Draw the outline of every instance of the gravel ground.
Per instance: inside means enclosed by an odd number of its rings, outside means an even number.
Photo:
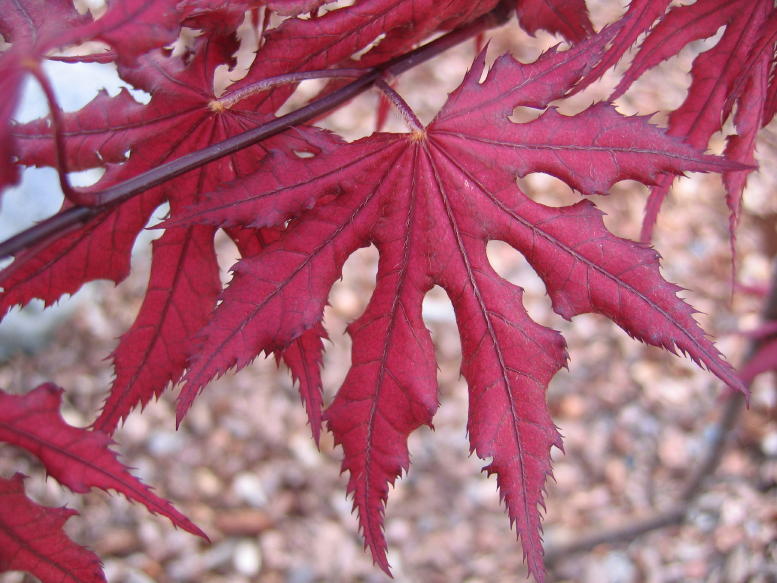
[[[75,507],[82,515],[68,521],[67,532],[102,556],[111,583],[388,582],[365,554],[339,469],[341,453],[325,433],[317,451],[289,373],[263,359],[240,373],[211,384],[198,399],[179,431],[175,430],[173,392],[131,416],[115,437],[122,459],[210,535],[209,545],[120,497],[97,492],[77,497],[43,477],[38,462],[10,448],[2,448],[0,475],[25,472],[29,494],[42,504]],[[687,361],[635,342],[604,318],[585,314],[568,323],[552,313],[543,285],[517,252],[495,241],[488,246],[491,262],[503,277],[526,288],[526,307],[539,322],[563,331],[571,354],[569,369],[556,376],[547,395],[553,416],[565,439],[565,453],[554,451],[555,480],[548,485],[545,538],[549,547],[571,541],[590,531],[648,516],[672,504],[713,435],[714,424],[726,398],[719,382]],[[385,520],[390,557],[396,581],[491,583],[526,580],[522,553],[499,502],[494,480],[479,472],[483,462],[468,456],[466,385],[459,375],[459,343],[450,303],[437,288],[428,296],[424,314],[437,346],[441,406],[435,418],[435,430],[421,429],[410,438],[412,468],[391,493]],[[692,503],[686,524],[656,530],[633,541],[613,541],[583,553],[561,557],[549,568],[549,581],[590,583],[683,582],[775,582],[777,576],[777,390],[770,374],[756,381],[749,409],[743,413],[715,472]],[[738,331],[756,326],[762,297],[732,289],[726,213],[719,178],[695,175],[680,181],[660,217],[654,245],[665,258],[663,276],[688,289],[682,295],[700,311],[699,320],[717,339],[719,348],[734,364],[741,361],[747,344]],[[128,328],[141,301],[147,275],[147,256],[140,252],[133,276],[117,289],[100,282],[38,354],[17,354],[0,366],[0,386],[21,393],[49,380],[66,387],[64,415],[72,424],[86,425],[94,418],[112,377],[108,356],[120,334]],[[738,242],[739,282],[765,286],[777,244],[775,199],[777,140],[768,129],[759,150],[765,170],[749,187]],[[350,346],[344,327],[363,311],[374,283],[376,250],[368,247],[351,257],[331,297],[325,320],[332,342],[327,345],[324,374],[328,402],[349,368]],[[463,47],[402,79],[398,88],[426,121],[458,82],[472,56],[472,47]],[[686,51],[618,103],[625,113],[651,113],[681,100],[691,53]],[[646,189],[626,180],[609,197],[592,197],[607,213],[607,225],[620,236],[637,238]],[[520,59],[529,60],[556,41],[546,35],[533,39],[517,33],[514,25],[499,33],[490,48],[493,56],[510,47]],[[376,97],[364,96],[327,122],[350,137],[367,134]],[[574,202],[578,197],[556,179],[532,174],[520,183],[537,201],[558,205]],[[601,83],[575,102],[581,108],[607,92]],[[0,583],[31,581],[29,575],[0,574]],[[597,6],[594,16],[599,23],[613,16]],[[235,251],[222,241],[225,268]],[[440,91],[423,91],[431,81]]]

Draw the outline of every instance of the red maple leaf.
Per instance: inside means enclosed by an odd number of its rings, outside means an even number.
[[[265,35],[261,58],[243,79],[234,84],[232,90],[238,92],[258,81],[293,71],[309,71],[336,66],[365,68],[378,64],[403,53],[439,29],[451,29],[463,23],[469,22],[493,9],[498,0],[486,0],[475,2],[468,0],[416,0],[412,2],[397,2],[393,0],[363,0],[350,6],[329,12],[320,17],[308,19],[290,18]],[[262,95],[258,98],[266,103],[265,110],[275,111],[291,93],[290,88],[280,88]],[[360,53],[358,60],[352,57]]]
[[[607,69],[612,68],[634,44],[639,36],[647,30],[665,11],[671,0],[632,0],[626,13],[614,26],[618,30],[609,48],[600,60],[585,76],[576,86],[575,91],[580,91],[601,77]]]
[[[82,21],[72,3],[66,0],[59,0],[50,2],[40,0],[24,2],[15,1],[3,6],[3,14],[0,20],[0,33],[11,46],[0,55],[0,94],[4,97],[0,103],[0,189],[18,181],[18,166],[10,162],[14,153],[14,144],[8,128],[20,97],[22,83],[30,67],[35,67],[40,59],[54,46],[66,28]]]
[[[103,432],[72,427],[65,422],[60,413],[62,389],[52,384],[45,384],[24,395],[10,395],[0,389],[0,441],[19,447],[36,456],[44,465],[47,473],[75,492],[84,493],[94,487],[118,492],[144,505],[153,513],[163,514],[176,525],[194,534],[207,538],[201,530],[165,500],[159,497],[129,472],[110,449],[111,438]],[[18,474],[11,480],[0,479],[0,496],[4,497],[0,509],[0,570],[21,570],[30,572],[44,581],[104,581],[99,560],[94,554],[72,542],[61,530],[64,520],[77,512],[66,509],[49,509],[38,506],[27,499],[23,492],[22,476]]]
[[[412,128],[408,134],[377,134],[350,144],[326,132],[303,126],[179,176],[152,184],[140,195],[95,209],[81,225],[57,239],[23,250],[0,275],[0,314],[35,297],[48,304],[94,279],[122,280],[129,273],[131,245],[157,206],[170,203],[164,234],[154,244],[150,282],[140,313],[113,353],[116,379],[93,430],[76,430],[54,420],[58,402],[50,385],[10,404],[5,439],[34,451],[70,488],[116,487],[126,472],[107,448],[108,436],[131,409],[185,378],[178,406],[179,423],[201,389],[214,377],[247,364],[263,351],[285,360],[298,382],[316,440],[323,418],[345,451],[344,464],[362,532],[376,562],[388,573],[383,518],[389,487],[409,466],[408,435],[421,425],[430,425],[438,404],[433,346],[420,314],[423,296],[437,284],[451,297],[461,335],[462,371],[470,391],[469,433],[471,450],[489,463],[535,579],[543,580],[540,510],[552,446],[562,447],[544,401],[547,384],[566,361],[565,341],[557,332],[533,322],[521,304],[522,290],[497,276],[484,253],[489,240],[502,240],[521,252],[545,283],[555,311],[565,318],[588,312],[603,314],[641,341],[685,353],[736,389],[743,385],[694,321],[692,309],[676,296],[677,287],[660,277],[657,254],[649,247],[613,236],[590,200],[557,209],[534,202],[516,187],[515,177],[541,171],[556,176],[585,195],[606,192],[617,180],[634,179],[660,190],[685,171],[724,171],[733,208],[748,167],[701,153],[711,135],[736,105],[737,138],[730,139],[727,158],[750,164],[756,131],[771,115],[777,102],[771,55],[776,27],[770,0],[729,4],[711,0],[674,8],[648,34],[619,92],[644,71],[688,42],[726,26],[719,45],[697,60],[688,101],[672,116],[668,133],[641,118],[621,116],[609,103],[597,103],[575,116],[564,116],[548,104],[600,77],[663,13],[669,1],[633,0],[624,19],[595,36],[582,1],[518,0],[516,10],[526,30],[548,29],[578,43],[565,53],[554,49],[529,66],[502,56],[480,83],[486,67],[482,54],[434,121],[425,128],[382,79],[379,83]],[[9,56],[40,59],[57,43],[97,38],[110,44],[121,78],[152,95],[149,104],[137,104],[126,91],[112,98],[103,93],[82,110],[65,116],[60,130],[69,169],[105,167],[101,181],[76,195],[88,201],[169,161],[216,146],[272,117],[294,88],[293,82],[258,93],[267,78],[336,67],[365,69],[403,53],[433,32],[455,27],[493,9],[497,0],[362,1],[326,12],[317,0],[224,3],[220,0],[136,0],[110,3],[104,16],[47,36],[41,2],[15,0],[11,16],[0,15],[0,30],[13,44],[0,58],[0,73]],[[381,253],[376,289],[364,314],[349,326],[354,362],[333,402],[324,412],[320,377],[324,305],[348,255],[370,243]],[[232,33],[243,12],[260,4],[287,14],[312,11],[263,32],[259,53],[246,76],[221,97],[213,92],[216,69],[232,63],[237,43]],[[49,122],[43,120],[12,128],[15,145],[0,134],[0,186],[14,177],[2,156],[14,154],[21,164],[59,166]],[[242,253],[222,297],[212,237],[222,227]],[[190,530],[197,528],[128,477],[120,488]],[[154,48],[168,41],[182,23],[207,30],[178,56]],[[18,410],[39,410],[34,423],[49,423],[54,432],[29,441]],[[517,106],[545,109],[535,121],[517,125],[508,118]],[[37,20],[15,39],[12,24],[27,7],[34,7]],[[63,464],[63,435],[88,448]],[[111,471],[94,474],[82,462],[93,458]],[[58,515],[48,526],[56,534],[65,518]],[[0,107],[2,128],[12,111]]]
[[[77,170],[108,164],[105,176],[88,191],[97,192],[189,152],[214,144],[266,121],[269,114],[260,112],[268,94],[243,94],[255,79],[293,69],[319,68],[338,63],[365,46],[382,27],[389,29],[391,42],[381,43],[380,56],[392,55],[444,23],[452,24],[487,11],[494,2],[473,6],[468,2],[453,0],[441,6],[428,0],[411,9],[382,0],[371,0],[311,21],[290,18],[267,37],[260,64],[232,92],[241,92],[241,100],[222,106],[213,91],[215,68],[231,61],[236,45],[233,36],[213,34],[203,38],[184,58],[171,58],[157,51],[141,56],[135,64],[118,64],[121,78],[153,96],[147,106],[136,103],[125,90],[112,99],[104,93],[76,113],[65,115],[63,132],[68,168]],[[298,128],[288,135],[242,151],[165,184],[99,214],[81,228],[54,242],[18,254],[13,264],[0,275],[0,283],[5,289],[0,298],[0,313],[37,297],[47,304],[95,279],[123,280],[129,272],[130,251],[138,233],[158,206],[169,200],[173,218],[183,206],[195,203],[200,195],[225,182],[254,171],[267,150],[279,141],[288,149],[320,151],[340,142],[314,128]],[[149,289],[134,325],[123,337],[114,354],[116,381],[95,426],[110,433],[135,405],[143,405],[181,377],[195,332],[206,323],[220,288],[217,263],[213,249],[213,227],[189,226],[181,229],[170,229],[155,243]],[[300,390],[310,412],[313,435],[318,436],[317,412],[320,408],[318,366],[323,328],[311,332],[283,357],[300,382]],[[15,128],[20,163],[57,166],[48,120],[41,120]],[[218,3],[192,2],[184,5],[184,15],[190,17],[218,9]],[[279,105],[288,91],[281,87],[271,109]],[[353,30],[349,35],[333,34],[337,30]],[[308,359],[299,361],[302,345]],[[303,51],[289,52],[289,47],[304,47]],[[247,239],[236,240],[241,249]],[[423,22],[423,30],[411,25]]]
[[[324,418],[345,452],[344,463],[363,534],[376,562],[388,572],[381,522],[389,486],[408,466],[407,437],[413,429],[431,422],[438,403],[432,342],[420,316],[423,296],[435,283],[444,288],[452,300],[462,340],[462,371],[470,386],[469,434],[472,450],[492,462],[484,469],[495,474],[512,523],[516,523],[532,574],[543,580],[539,506],[550,465],[549,448],[561,442],[544,404],[546,385],[567,359],[561,335],[533,322],[521,306],[521,290],[497,276],[484,255],[488,240],[501,239],[521,251],[545,282],[556,312],[567,318],[589,311],[606,315],[637,339],[674,351],[679,348],[734,387],[742,385],[692,318],[692,309],[675,296],[678,288],[660,278],[656,252],[608,233],[594,205],[586,200],[570,207],[552,208],[533,202],[515,187],[514,178],[538,170],[557,176],[585,194],[604,192],[616,181],[629,178],[653,184],[666,172],[724,170],[729,164],[699,152],[639,118],[622,116],[602,102],[571,118],[549,109],[535,121],[516,125],[507,119],[515,106],[544,107],[574,85],[598,43],[584,43],[566,52],[549,52],[532,65],[521,65],[509,57],[499,58],[481,85],[484,62],[481,56],[435,120],[425,129],[410,117],[410,134],[378,134],[309,159],[270,160],[246,189],[246,179],[224,187],[168,225],[203,224],[265,228],[298,214],[274,243],[240,262],[216,312],[201,334],[202,344],[191,360],[177,409],[180,420],[200,389],[214,376],[249,363],[258,353],[281,350],[320,322],[328,294],[349,254],[373,242],[381,255],[375,292],[364,314],[347,329],[353,340],[353,365]],[[285,170],[267,181],[273,167]],[[310,211],[311,197],[319,201]]]
[[[199,43],[190,63],[154,52],[141,58],[138,67],[120,67],[122,77],[153,95],[148,105],[137,104],[125,90],[112,98],[103,92],[79,111],[64,117],[68,164],[74,170],[109,163],[106,174],[90,191],[97,191],[191,151],[225,139],[263,122],[268,116],[253,111],[254,100],[249,98],[226,110],[214,109],[213,78],[215,69],[230,57],[231,50],[217,41]],[[214,228],[190,226],[168,230],[155,242],[149,286],[137,319],[114,352],[116,380],[95,427],[110,433],[135,405],[146,403],[182,375],[195,332],[205,324],[221,288],[218,265],[213,247]],[[0,299],[0,311],[39,297],[48,304],[94,279],[123,280],[129,272],[131,247],[156,207],[168,200],[172,217],[217,185],[255,170],[266,149],[257,145],[146,192],[96,216],[83,227],[50,245],[23,252],[0,277],[5,290]],[[15,134],[20,144],[20,159],[27,164],[54,165],[56,160],[45,119],[17,127]],[[301,150],[327,146],[333,142],[325,132],[300,127],[291,136],[278,139]]]
[[[205,537],[201,530],[164,500],[152,493],[150,489],[129,473],[108,447],[112,443],[109,436],[103,432],[78,428],[69,425],[61,418],[60,409],[62,389],[50,383],[42,385],[23,396],[9,395],[0,389],[0,440],[22,448],[39,458],[49,474],[74,492],[83,493],[93,487],[120,492],[132,500],[143,503],[151,512],[165,515],[176,525],[190,532]]]

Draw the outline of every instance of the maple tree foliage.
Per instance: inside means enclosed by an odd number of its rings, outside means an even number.
[[[390,485],[409,468],[408,434],[431,423],[438,405],[435,352],[420,311],[424,295],[437,284],[449,294],[461,336],[463,374],[469,386],[469,448],[488,463],[534,579],[543,581],[541,511],[552,446],[563,447],[544,400],[548,384],[568,359],[562,335],[533,321],[522,305],[522,290],[498,276],[486,257],[486,243],[501,239],[523,255],[544,282],[555,312],[568,320],[581,313],[601,313],[640,341],[687,355],[737,391],[744,384],[695,321],[692,310],[660,274],[658,254],[645,244],[675,176],[688,172],[718,172],[724,176],[732,244],[747,175],[754,170],[755,137],[777,110],[774,64],[777,16],[772,0],[702,0],[678,7],[659,0],[633,0],[621,18],[596,32],[583,1],[361,0],[340,8],[319,0],[137,0],[110,2],[98,16],[78,11],[70,1],[12,0],[0,14],[0,31],[7,45],[0,56],[0,187],[13,185],[25,165],[57,167],[65,197],[60,214],[1,246],[14,260],[0,272],[0,314],[37,298],[49,305],[96,278],[120,282],[129,275],[131,247],[157,207],[170,205],[154,244],[148,288],[138,315],[113,352],[114,381],[91,429],[69,428],[58,415],[60,389],[45,384],[22,398],[0,393],[0,439],[38,455],[50,474],[78,493],[94,486],[118,491],[191,532],[205,536],[195,525],[130,475],[108,448],[110,436],[131,411],[178,384],[178,423],[210,380],[268,353],[285,362],[297,382],[315,440],[324,422],[344,451],[343,467],[366,546],[381,569],[389,573],[382,522]],[[482,51],[433,121],[425,126],[391,86],[392,76],[506,19],[511,10],[528,33],[546,29],[568,41],[527,64],[503,54],[489,67]],[[10,512],[0,511],[8,555],[0,555],[0,568],[27,570],[46,580],[103,581],[97,557],[68,540],[60,528],[72,511],[45,509],[27,500],[19,475],[0,481]],[[643,38],[611,98],[616,99],[647,71],[695,40],[711,37],[723,27],[718,43],[695,59],[687,98],[662,130],[645,117],[626,117],[610,102],[597,102],[574,116],[562,115],[553,104],[595,82]],[[347,328],[353,342],[352,366],[332,403],[324,404],[320,371],[326,333],[321,321],[330,290],[352,252],[372,243],[380,254],[376,288],[364,313]],[[40,64],[47,59],[115,63],[120,79],[151,96],[140,104],[124,89],[113,97],[103,91],[79,111],[61,113]],[[353,143],[310,123],[374,85],[405,119],[407,133],[374,133]],[[625,178],[651,186],[641,243],[609,233],[588,194],[604,194]],[[584,196],[577,204],[556,208],[534,202],[515,182],[533,171],[554,175]],[[213,83],[224,67],[234,68],[240,23],[249,23],[261,36],[256,58],[241,78],[218,94]],[[51,116],[27,123],[12,121],[23,81],[30,73],[49,96]],[[303,78],[330,78],[305,114],[286,123],[277,111]],[[225,289],[220,283],[214,236],[221,228],[242,254]],[[722,156],[705,154],[710,138],[732,117],[735,129]],[[104,175],[89,188],[70,188],[66,172],[102,167]],[[517,106],[541,110],[535,120],[518,124],[509,118]],[[746,382],[767,365],[755,363],[743,377]],[[448,33],[417,50],[435,33]]]
[[[130,499],[143,503],[150,511],[167,516],[173,523],[190,532],[207,538],[201,530],[166,501],[153,494],[150,489],[129,473],[108,447],[111,441],[109,435],[101,431],[76,428],[67,424],[59,412],[62,390],[49,382],[22,396],[10,395],[0,389],[0,440],[24,449],[39,458],[50,475],[75,492],[84,493],[93,487],[120,492]],[[16,474],[10,481],[0,477],[0,488],[5,499],[0,512],[0,568],[30,571],[44,581],[81,581],[104,580],[97,556],[71,542],[61,530],[62,523],[76,511],[65,509],[46,509],[31,502],[23,495],[22,474]]]

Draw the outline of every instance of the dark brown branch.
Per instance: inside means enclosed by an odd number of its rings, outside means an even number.
[[[573,554],[588,551],[602,544],[620,543],[631,540],[653,530],[663,528],[681,523],[685,518],[687,508],[679,504],[670,510],[644,518],[631,520],[620,526],[588,534],[583,536],[576,540],[566,544],[550,546],[545,550],[544,561],[547,568],[559,560],[566,558]]]
[[[547,567],[560,560],[576,553],[588,551],[601,544],[614,544],[629,541],[654,530],[680,524],[685,521],[692,501],[699,495],[706,480],[713,474],[719,463],[728,437],[735,426],[744,402],[744,396],[740,393],[731,392],[728,396],[719,420],[714,427],[713,438],[706,449],[702,460],[684,486],[676,503],[667,510],[657,512],[645,517],[633,517],[614,527],[592,532],[566,544],[548,546],[544,558]]]
[[[188,154],[92,195],[96,203],[89,206],[76,206],[61,212],[10,238],[0,244],[0,259],[13,256],[20,252],[63,235],[83,225],[95,216],[136,195],[188,172],[274,136],[292,127],[297,126],[326,114],[373,86],[376,81],[385,77],[394,77],[444,52],[450,48],[476,35],[505,21],[510,13],[503,1],[493,11],[414,50],[365,71],[362,76],[327,95],[313,101],[307,105],[262,125],[195,152]]]
[[[618,526],[586,534],[576,540],[566,544],[550,546],[546,549],[544,560],[547,567],[572,554],[591,550],[598,545],[620,543],[634,539],[653,530],[681,524],[686,520],[691,502],[697,498],[702,491],[706,480],[713,475],[719,464],[729,436],[736,425],[745,401],[745,396],[741,393],[732,391],[726,397],[725,405],[714,428],[712,440],[708,445],[699,464],[690,475],[675,504],[667,510],[661,511],[646,517],[635,517]],[[777,321],[777,261],[774,262],[769,294],[765,302],[761,316],[763,322]],[[777,334],[752,340],[743,361],[747,362],[764,343],[773,339]]]

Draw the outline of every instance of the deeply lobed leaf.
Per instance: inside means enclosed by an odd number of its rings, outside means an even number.
[[[0,390],[0,440],[24,449],[39,458],[46,468],[47,472],[74,492],[83,493],[94,487],[106,490],[111,489],[123,494],[129,499],[142,503],[153,513],[158,513],[167,517],[176,525],[194,534],[207,538],[203,532],[169,503],[152,493],[150,489],[129,473],[109,448],[111,441],[109,436],[103,432],[78,428],[68,425],[61,416],[60,409],[62,389],[50,384],[45,384],[22,396],[11,395]]]
[[[223,62],[222,46],[216,40],[205,39],[197,44],[198,52],[189,63],[155,53],[141,57],[139,66],[120,66],[123,77],[153,95],[147,106],[137,103],[125,91],[112,98],[102,93],[80,111],[65,116],[64,136],[71,168],[80,169],[108,162],[108,171],[92,189],[93,193],[199,147],[204,147],[241,131],[267,118],[251,110],[256,101],[250,99],[225,111],[212,110],[214,70]],[[95,427],[110,434],[136,405],[144,405],[180,379],[191,351],[194,334],[206,323],[221,287],[213,244],[214,229],[202,226],[169,230],[155,245],[148,291],[135,322],[114,351],[116,378]],[[256,146],[153,189],[104,212],[73,233],[48,246],[20,254],[0,278],[5,290],[0,298],[2,312],[37,297],[49,304],[93,279],[123,280],[129,272],[130,252],[135,239],[157,207],[168,200],[172,218],[218,184],[255,170],[266,150]],[[27,164],[56,164],[56,158],[45,119],[18,127],[14,134],[21,144],[20,159]],[[306,150],[328,147],[335,142],[325,132],[302,128],[282,142]]]
[[[375,561],[388,573],[383,520],[390,485],[409,468],[408,435],[421,425],[431,425],[438,404],[433,346],[420,314],[424,294],[436,283],[451,297],[462,339],[462,373],[469,384],[471,450],[488,462],[535,579],[543,580],[540,509],[553,446],[562,446],[543,399],[548,383],[567,359],[561,335],[532,321],[522,306],[522,290],[497,276],[484,254],[488,240],[503,240],[522,253],[544,281],[556,312],[566,318],[591,311],[608,317],[634,337],[672,351],[681,350],[736,389],[743,385],[693,319],[693,310],[675,296],[678,288],[661,277],[655,251],[609,234],[592,202],[554,209],[532,201],[515,186],[515,177],[538,171],[553,174],[584,194],[604,193],[618,180],[633,179],[665,189],[673,176],[690,171],[726,171],[733,211],[747,168],[700,152],[736,103],[738,137],[729,140],[728,158],[750,164],[756,129],[771,115],[775,83],[768,81],[769,56],[774,44],[771,1],[725,3],[709,0],[674,8],[648,35],[619,92],[643,72],[689,41],[727,26],[718,47],[698,60],[688,101],[672,117],[668,134],[642,118],[621,116],[613,105],[599,102],[576,116],[564,116],[548,104],[595,81],[662,15],[669,1],[632,0],[625,18],[594,36],[583,1],[517,0],[518,19],[532,33],[543,27],[577,43],[567,50],[553,49],[528,66],[506,56],[497,60],[482,83],[486,57],[482,54],[432,123],[409,134],[377,134],[348,145],[326,132],[303,127],[177,178],[107,210],[55,243],[24,252],[0,276],[0,310],[39,297],[48,304],[93,278],[124,279],[132,243],[158,204],[171,204],[164,235],[155,243],[149,288],[138,317],[113,354],[117,378],[93,431],[63,429],[53,386],[37,390],[24,402],[57,431],[39,437],[42,447],[24,440],[19,418],[9,419],[7,440],[35,450],[71,488],[119,487],[182,525],[194,527],[130,476],[107,448],[108,436],[129,412],[185,377],[178,405],[178,422],[210,379],[268,352],[285,361],[298,383],[316,441],[324,419],[344,451],[343,464],[362,532]],[[227,106],[213,91],[216,68],[233,64],[233,32],[249,2],[134,0],[111,3],[103,18],[86,21],[66,38],[101,38],[114,48],[122,78],[152,94],[149,105],[136,104],[125,91],[112,98],[102,94],[81,111],[66,116],[63,131],[70,168],[108,167],[94,193],[193,150],[206,147],[266,120],[291,93],[291,86],[253,95],[250,84],[276,74],[338,66],[369,66],[402,52],[434,31],[456,26],[490,10],[497,2],[364,0],[326,13],[317,0],[270,0],[264,4],[281,13],[309,16],[288,19],[263,37],[260,54],[246,77],[233,87],[249,96]],[[353,340],[353,364],[334,400],[324,412],[319,368],[326,334],[321,321],[328,294],[350,253],[370,243],[378,247],[380,261],[375,292],[364,314],[347,329]],[[42,120],[14,128],[12,140],[0,135],[0,157],[15,153],[23,164],[57,165],[48,122]],[[216,228],[224,228],[242,255],[222,296],[212,242]],[[0,29],[18,53],[39,60],[60,31],[30,41],[24,34],[47,31],[41,22],[15,38],[10,17],[0,15]],[[208,31],[180,57],[148,51],[170,40],[182,22]],[[72,454],[83,461],[95,457],[109,472],[95,476],[64,458],[63,435],[89,446]],[[534,122],[514,124],[508,118],[516,106],[546,109]],[[0,125],[12,114],[0,107]],[[151,25],[141,43],[132,40]],[[0,185],[15,178],[0,173]],[[701,12],[705,22],[690,26]]]
[[[422,134],[378,134],[309,159],[287,159],[283,174],[265,180],[271,166],[223,188],[201,204],[189,209],[177,225],[192,222],[260,227],[295,216],[277,240],[256,255],[240,260],[211,322],[203,329],[201,347],[190,363],[178,407],[179,420],[207,381],[233,367],[244,367],[257,353],[280,350],[320,323],[327,295],[348,255],[360,246],[375,243],[381,256],[375,293],[365,313],[348,329],[353,339],[353,365],[324,418],[345,452],[344,463],[363,534],[376,562],[387,571],[382,521],[389,485],[408,468],[407,436],[420,425],[430,424],[436,405],[436,384],[430,343],[419,314],[424,293],[438,283],[451,297],[462,338],[463,372],[470,387],[470,437],[473,450],[489,464],[523,543],[530,570],[539,581],[543,576],[539,512],[545,480],[550,471],[549,449],[561,443],[543,401],[547,384],[566,359],[562,337],[531,321],[521,305],[521,290],[498,278],[486,260],[485,247],[489,239],[502,239],[521,251],[546,283],[556,311],[567,318],[589,311],[604,314],[640,340],[672,350],[681,349],[733,387],[742,388],[739,380],[694,321],[691,308],[676,297],[677,287],[661,279],[656,252],[607,232],[595,207],[587,201],[557,209],[534,203],[515,187],[514,177],[538,170],[553,173],[586,193],[603,191],[620,179],[632,178],[651,183],[662,173],[692,170],[726,170],[735,166],[694,150],[641,118],[620,116],[609,104],[597,104],[574,118],[549,110],[536,121],[517,125],[508,120],[510,108],[497,98],[512,81],[511,101],[538,106],[558,93],[547,91],[546,78],[563,76],[558,64],[577,59],[574,48],[569,54],[550,52],[531,66],[531,76],[513,59],[501,58],[481,85],[482,56],[435,120]],[[567,74],[566,90],[573,85],[578,75]],[[270,208],[285,210],[274,219]]]

